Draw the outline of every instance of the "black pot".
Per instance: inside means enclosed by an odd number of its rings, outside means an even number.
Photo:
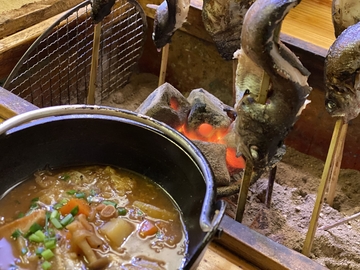
[[[187,139],[175,130],[164,124],[151,118],[131,112],[107,107],[78,105],[51,107],[28,112],[10,119],[0,125],[0,180],[1,184],[0,194],[4,194],[10,189],[31,175],[36,171],[45,167],[58,168],[69,166],[94,165],[110,165],[129,169],[151,178],[166,190],[176,202],[182,211],[189,238],[188,255],[183,269],[196,269],[206,247],[213,237],[224,214],[225,204],[221,201],[215,202],[216,195],[212,171],[207,161],[198,149]],[[218,214],[214,213],[219,210]]]

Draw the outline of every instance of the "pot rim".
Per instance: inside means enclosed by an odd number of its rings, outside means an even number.
[[[218,227],[225,212],[226,204],[222,201],[219,207],[219,212],[214,215],[212,212],[212,208],[206,206],[213,205],[216,195],[216,191],[213,173],[207,160],[198,148],[185,136],[176,130],[164,123],[145,115],[133,112],[128,110],[105,106],[93,105],[61,105],[38,109],[20,114],[9,119],[0,124],[0,136],[5,136],[13,131],[11,129],[18,128],[27,123],[36,120],[51,117],[70,115],[98,115],[118,117],[134,121],[150,127],[163,134],[173,140],[189,153],[200,169],[205,181],[206,186],[206,190],[199,222],[201,228],[204,232],[208,232],[212,231]]]

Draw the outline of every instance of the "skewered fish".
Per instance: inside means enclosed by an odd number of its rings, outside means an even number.
[[[298,4],[301,0],[257,0],[250,8],[246,14],[242,30],[241,41],[242,52],[248,58],[246,62],[252,68],[257,67],[265,72],[270,81],[265,104],[261,104],[257,100],[261,86],[262,78],[256,78],[260,73],[250,80],[243,82],[239,81],[248,78],[247,68],[243,67],[242,71],[237,73],[240,77],[237,83],[241,87],[245,87],[242,91],[246,94],[236,105],[238,115],[236,119],[237,145],[238,154],[242,153],[248,162],[253,164],[255,173],[275,164],[275,160],[283,149],[283,141],[307,103],[307,98],[311,90],[307,82],[309,72],[298,59],[279,39],[279,35],[282,21],[291,9]]]
[[[161,3],[160,6],[154,5],[146,5],[148,7],[156,9],[154,20],[154,27],[152,35],[153,40],[157,49],[159,50],[167,44],[170,43],[172,37],[176,30],[180,28],[186,20],[187,18],[190,5],[190,0],[166,0]]]
[[[91,14],[93,21],[94,24],[96,24],[102,21],[105,17],[111,13],[111,9],[114,4],[115,4],[115,0],[93,0],[92,3],[92,10]]]
[[[214,41],[218,51],[223,58],[227,60],[231,60],[235,51],[239,49],[240,45],[240,35],[243,23],[244,16],[249,8],[255,0],[204,0],[202,10],[202,18],[205,28]]]
[[[351,25],[353,25],[358,22],[360,21],[360,1],[358,0],[333,0],[332,5],[332,16],[335,33],[335,36],[338,37],[342,32],[344,30]]]
[[[354,25],[350,26],[342,32],[331,46],[325,59],[325,73],[326,95],[325,105],[328,112],[335,117],[344,117],[344,121],[347,122],[356,117],[357,117],[360,112],[360,21]]]

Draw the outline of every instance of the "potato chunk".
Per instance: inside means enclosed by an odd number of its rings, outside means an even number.
[[[135,227],[129,222],[124,219],[124,218],[119,217],[117,218],[111,219],[110,221],[105,224],[100,228],[100,232],[104,234],[115,246],[120,247],[121,245],[125,240],[135,229]]]

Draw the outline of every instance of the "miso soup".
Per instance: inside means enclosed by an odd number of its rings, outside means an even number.
[[[33,177],[13,189],[0,200],[0,269],[169,269],[173,270],[182,268],[187,250],[187,235],[180,211],[169,195],[150,179],[130,171],[123,169],[101,166],[86,167],[65,169],[60,171],[45,170],[37,172]]]

